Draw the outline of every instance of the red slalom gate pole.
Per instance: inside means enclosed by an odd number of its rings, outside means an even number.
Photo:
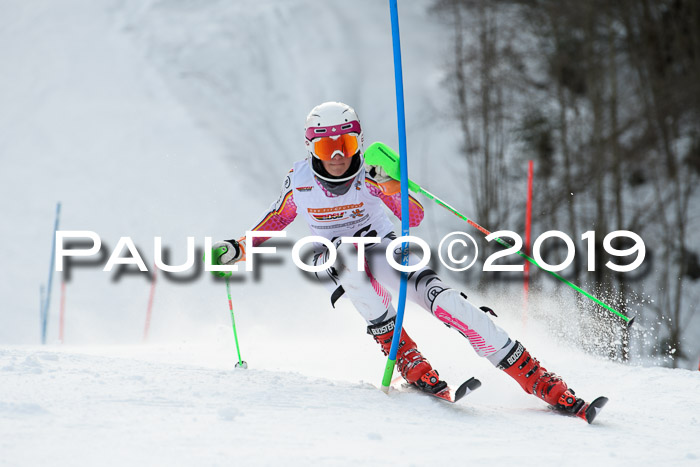
[[[532,196],[533,174],[533,161],[530,159],[528,166],[528,177],[527,200],[526,208],[525,231],[525,243],[524,248],[525,254],[530,255],[531,233]],[[530,270],[530,263],[525,260],[524,269],[524,300],[523,325],[525,325],[527,320],[528,301]]]
[[[65,299],[66,285],[65,278],[62,279],[61,288],[60,308],[59,325],[59,341],[62,345],[64,342],[64,330],[65,308]]]
[[[157,268],[154,263],[153,273],[153,277],[150,290],[148,303],[147,308],[147,312],[144,330],[143,340],[146,341],[148,338],[150,326],[154,297],[155,288],[157,279]]]

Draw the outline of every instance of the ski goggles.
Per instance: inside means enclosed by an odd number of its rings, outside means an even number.
[[[306,130],[306,140],[312,154],[321,160],[331,160],[336,153],[340,153],[345,157],[352,157],[358,150],[360,145],[359,136],[361,132],[361,128],[358,121],[352,121],[343,124],[325,127],[311,127]]]
[[[330,161],[338,152],[344,157],[351,157],[357,153],[359,146],[358,135],[351,133],[347,133],[334,137],[326,137],[318,138],[310,142],[312,154],[323,161]]]

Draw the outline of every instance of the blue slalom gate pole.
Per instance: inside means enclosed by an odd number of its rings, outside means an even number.
[[[407,162],[405,116],[402,69],[397,0],[389,0],[390,8],[394,66],[397,113],[399,144],[401,184],[401,213],[402,236],[409,236],[409,207]],[[407,288],[407,273],[402,271],[401,276],[397,314],[392,342],[382,382],[382,391],[388,392],[394,368],[401,335]],[[409,258],[408,243],[402,242],[402,265],[407,267]]]
[[[42,344],[46,344],[47,325],[52,286],[53,275],[55,262],[56,235],[59,225],[59,220],[61,207],[61,203],[57,202],[56,211],[51,253],[49,274],[47,287],[45,293],[44,299],[41,310],[41,334]]]

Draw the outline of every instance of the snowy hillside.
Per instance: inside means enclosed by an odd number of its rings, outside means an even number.
[[[148,266],[153,263],[153,237],[162,236],[175,264],[184,262],[186,237],[230,238],[239,236],[277,196],[280,183],[293,161],[304,157],[302,125],[308,109],[325,100],[344,100],[358,109],[367,140],[397,145],[389,15],[386,2],[287,0],[217,2],[110,0],[2,2],[0,12],[0,230],[0,465],[546,465],[700,465],[700,372],[619,365],[585,355],[548,331],[547,321],[576,323],[576,315],[554,297],[543,297],[532,306],[527,327],[522,322],[520,293],[483,297],[470,288],[470,297],[499,311],[498,322],[586,399],[605,394],[612,400],[593,425],[554,414],[472,351],[463,338],[416,307],[407,307],[405,324],[425,355],[451,384],[473,375],[485,385],[455,407],[410,392],[386,396],[376,389],[386,360],[365,330],[365,323],[347,302],[330,308],[326,291],[291,265],[289,243],[279,251],[283,261],[266,265],[260,278],[242,275],[232,280],[233,303],[246,370],[233,370],[235,352],[224,284],[204,274],[184,283],[158,277],[149,342],[142,343],[150,283],[145,274],[127,274],[118,278],[93,265],[75,268],[65,288],[65,346],[57,343],[61,274],[55,276],[47,345],[40,348],[39,287],[46,282],[55,204],[63,202],[61,230],[95,230],[110,249],[122,235],[132,237]],[[403,1],[400,6],[410,166],[425,184],[435,186],[459,208],[470,203],[460,185],[466,168],[456,155],[460,142],[452,121],[442,72],[448,31],[426,12],[427,2]],[[413,232],[431,242],[463,226],[453,215],[426,204],[428,221]],[[298,221],[288,232],[292,241],[308,233]]]
[[[500,375],[489,378],[484,371],[485,386],[453,406],[420,394],[402,392],[385,395],[369,382],[330,379],[263,369],[231,370],[231,362],[221,360],[221,348],[209,347],[90,349],[44,349],[23,347],[0,349],[0,420],[0,465],[313,465],[336,466],[377,465],[503,465],[536,466],[545,463],[579,466],[699,465],[700,451],[697,441],[700,430],[700,377],[685,370],[643,369],[596,362],[595,367],[575,363],[570,370],[589,392],[598,385],[613,399],[593,425],[553,413]]]

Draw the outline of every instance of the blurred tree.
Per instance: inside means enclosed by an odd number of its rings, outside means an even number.
[[[631,292],[626,274],[614,273],[603,266],[609,257],[602,254],[603,237],[612,230],[631,230],[643,237],[658,259],[655,271],[642,282],[643,291],[655,297],[654,305],[643,310],[647,318],[658,324],[658,344],[650,351],[671,356],[674,367],[684,354],[683,331],[699,305],[684,298],[687,281],[696,281],[697,251],[691,250],[692,226],[697,227],[700,177],[700,2],[693,0],[585,0],[437,0],[433,6],[455,29],[452,83],[465,142],[464,153],[468,161],[477,217],[486,225],[507,225],[508,191],[509,163],[519,148],[524,156],[537,160],[536,197],[540,215],[536,217],[543,230],[560,229],[577,236],[594,229],[598,262],[595,273],[579,272],[576,281],[591,281],[624,311]],[[629,358],[630,334],[620,323],[582,302],[595,318],[583,337],[583,346],[613,358]]]
[[[473,217],[482,225],[492,229],[505,228],[511,210],[508,185],[502,181],[506,172],[506,157],[511,141],[509,137],[515,122],[512,111],[513,94],[516,90],[512,83],[514,53],[511,49],[513,31],[509,30],[490,2],[476,1],[446,1],[437,10],[443,9],[444,17],[451,22],[455,36],[451,70],[453,77],[451,84],[457,103],[455,117],[460,123],[464,140],[462,150],[467,164],[468,186],[475,204]],[[480,275],[482,286],[485,275]],[[500,248],[488,244],[489,248]]]

